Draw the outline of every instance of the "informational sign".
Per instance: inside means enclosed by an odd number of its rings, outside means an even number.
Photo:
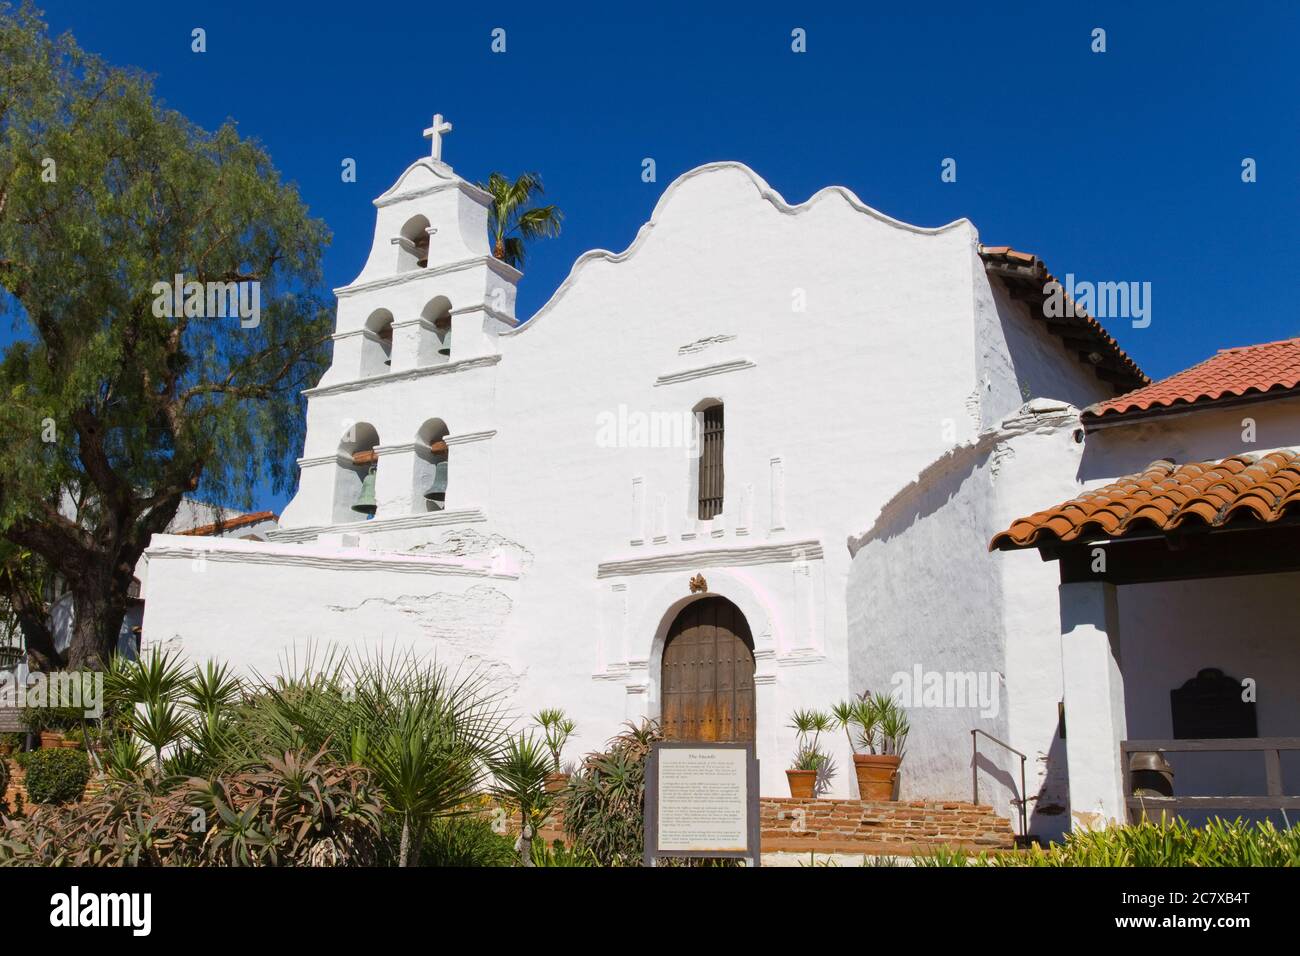
[[[744,857],[759,865],[759,841],[758,765],[751,743],[658,742],[652,745],[647,765],[645,823],[645,865],[654,865],[657,857]]]

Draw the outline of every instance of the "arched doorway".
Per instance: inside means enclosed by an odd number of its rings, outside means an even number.
[[[753,639],[743,613],[727,599],[714,596],[694,601],[681,610],[669,629],[663,653],[661,671],[661,724],[665,737],[669,740],[754,742],[755,738],[755,700]]]

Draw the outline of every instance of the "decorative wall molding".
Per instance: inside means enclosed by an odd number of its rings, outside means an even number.
[[[695,380],[704,377],[757,367],[755,363],[744,357],[695,368],[661,375],[656,380],[655,385],[660,386]]]
[[[319,386],[303,390],[302,394],[309,398],[351,392],[390,382],[417,380],[428,376],[448,374],[496,365],[501,359],[500,354],[494,354],[381,374],[325,386]]]
[[[339,452],[335,452],[324,455],[309,457],[303,457],[296,460],[299,469],[322,465],[340,465],[349,467],[353,464],[350,456]]]
[[[721,334],[702,338],[679,347],[677,351],[679,355],[686,355],[703,351],[715,345],[736,340],[737,336],[733,334]]]
[[[429,278],[444,276],[471,269],[485,267],[511,282],[516,282],[522,277],[522,273],[493,256],[485,255],[429,267],[413,269],[376,279],[337,288],[332,290],[337,297],[344,298],[371,291],[386,289]]]
[[[316,548],[304,549],[262,544],[255,548],[238,548],[228,546],[237,542],[225,542],[225,547],[162,544],[151,546],[146,553],[149,561],[170,560],[187,560],[199,563],[233,563],[258,566],[299,567],[351,572],[370,571],[515,580],[520,576],[517,572],[494,571],[490,563],[483,564],[452,561],[425,556],[411,556],[381,552],[358,553],[328,552]]]
[[[298,543],[313,540],[324,534],[332,533],[367,534],[451,524],[485,522],[486,517],[480,508],[446,510],[389,518],[324,525],[307,526],[299,528],[282,528],[268,532],[268,539],[274,542]]]
[[[453,316],[481,312],[490,317],[514,327],[519,326],[519,320],[514,316],[496,309],[486,303],[484,303],[451,310],[450,315]]]
[[[497,432],[495,429],[470,432],[458,433],[445,436],[442,440],[449,446],[459,446],[487,440],[495,436]]]
[[[672,571],[705,567],[742,566],[794,562],[800,560],[822,560],[823,548],[819,541],[813,539],[797,542],[681,552],[603,562],[597,566],[597,577],[601,578]]]

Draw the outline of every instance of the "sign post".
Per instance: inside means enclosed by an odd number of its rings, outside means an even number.
[[[654,742],[647,758],[644,865],[655,866],[659,857],[727,858],[747,859],[749,866],[760,866],[759,775],[753,743]]]

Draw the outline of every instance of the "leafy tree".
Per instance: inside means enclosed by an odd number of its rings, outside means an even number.
[[[516,267],[522,267],[526,251],[525,244],[536,239],[557,236],[560,232],[564,214],[554,205],[527,207],[534,194],[540,195],[545,191],[538,173],[525,172],[512,182],[503,174],[493,171],[487,182],[477,184],[493,197],[489,210],[489,230],[493,243],[493,253],[496,258]]]
[[[253,488],[267,480],[276,490],[288,483],[305,424],[298,391],[319,377],[332,323],[318,293],[320,251],[328,236],[322,223],[310,217],[294,186],[282,183],[261,146],[239,136],[232,121],[208,133],[154,99],[150,79],[82,52],[69,35],[52,38],[33,7],[0,6],[0,309],[10,312],[19,335],[0,361],[0,539],[36,554],[72,591],[76,614],[68,657],[36,662],[81,668],[102,666],[115,646],[136,562],[153,534],[165,530],[186,493],[249,507]],[[243,283],[246,306],[260,298],[260,315],[249,309],[233,317],[215,317],[211,295],[173,316],[157,286],[179,275],[188,283]]]

